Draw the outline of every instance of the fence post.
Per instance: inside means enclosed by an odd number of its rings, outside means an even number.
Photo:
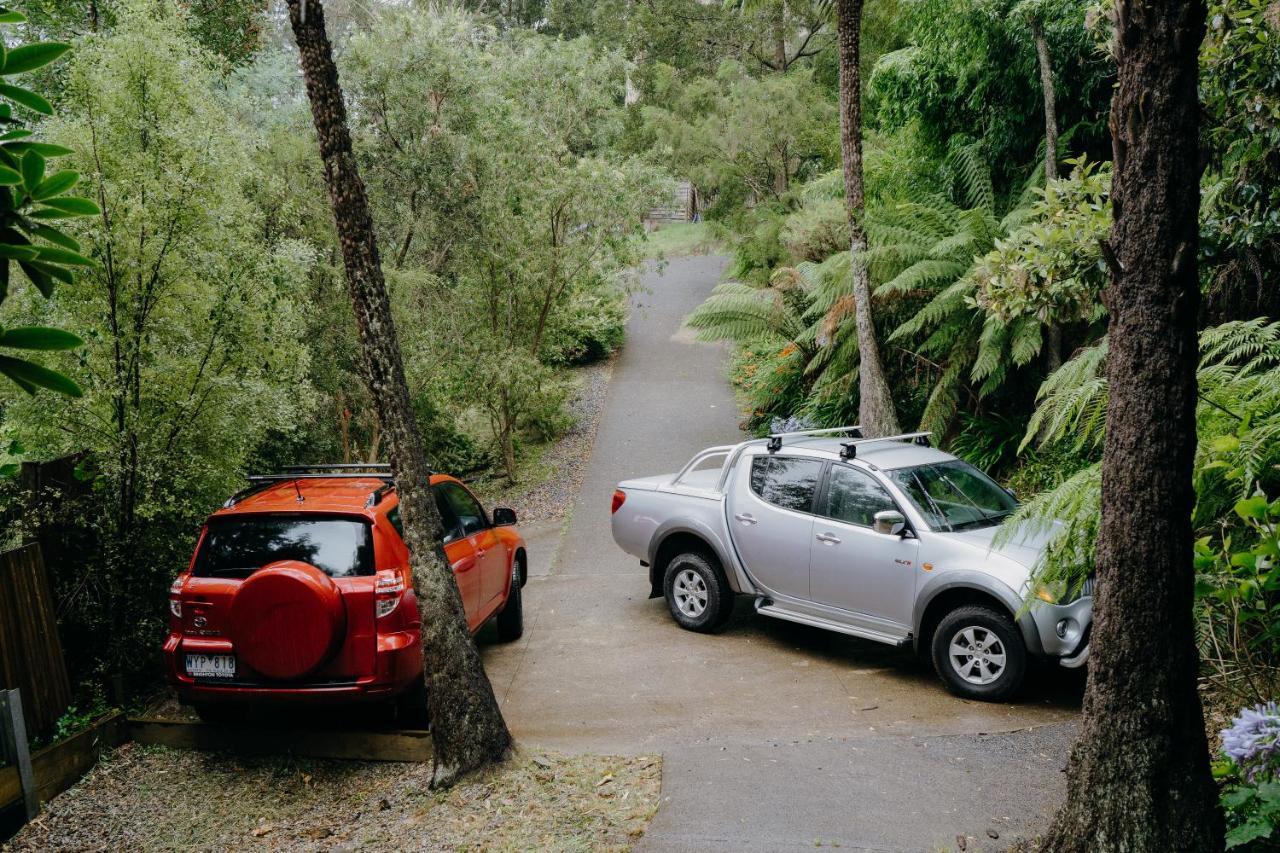
[[[33,773],[20,691],[16,689],[0,690],[0,744],[7,759],[17,767],[28,821],[34,820],[39,813],[39,801]]]

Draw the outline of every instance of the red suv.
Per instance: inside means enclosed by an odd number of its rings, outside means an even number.
[[[183,701],[192,704],[203,717],[222,717],[238,703],[266,700],[330,701],[395,700],[415,718],[425,709],[419,619],[409,566],[409,552],[402,538],[397,496],[386,465],[289,468],[280,474],[251,476],[249,487],[234,496],[207,520],[190,565],[170,587],[170,629],[164,648],[169,675]],[[491,518],[467,487],[450,476],[435,474],[430,481],[445,529],[443,548],[455,574],[472,634],[493,618],[501,641],[518,640],[523,630],[521,588],[527,579],[527,554],[512,510],[498,507]]]

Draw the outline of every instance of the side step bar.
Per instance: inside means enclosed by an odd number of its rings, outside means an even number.
[[[847,635],[900,647],[911,644],[910,635],[904,637],[876,630],[851,626],[807,614],[801,613],[783,608],[765,599],[757,603],[756,611],[763,615]]]

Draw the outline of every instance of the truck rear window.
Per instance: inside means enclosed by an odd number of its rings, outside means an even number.
[[[370,525],[362,521],[346,518],[287,516],[247,516],[211,520],[195,564],[194,575],[202,577],[246,577],[266,565],[283,560],[298,560],[315,566],[333,578],[374,575],[375,571]]]

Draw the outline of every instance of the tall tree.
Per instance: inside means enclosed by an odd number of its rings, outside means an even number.
[[[859,353],[859,421],[864,433],[870,436],[889,435],[900,432],[896,411],[881,360],[874,322],[868,269],[859,256],[867,250],[867,237],[862,221],[865,210],[862,152],[860,44],[861,36],[862,0],[836,0],[839,81],[840,131],[846,213],[850,228],[854,302]]]
[[[1058,180],[1058,124],[1052,60],[1046,35],[1042,7],[1034,0],[1027,0],[1015,8],[1015,13],[1024,18],[1034,43],[1042,92],[1045,132],[1044,174],[1046,183]],[[1045,351],[1048,370],[1052,372],[1062,365],[1062,327],[1054,321],[1046,327]]]
[[[1223,849],[1222,821],[1210,772],[1202,709],[1196,688],[1198,661],[1193,628],[1192,467],[1196,445],[1199,163],[1198,49],[1204,34],[1206,10],[1202,0],[1119,0],[1116,6],[1118,78],[1110,119],[1114,157],[1112,243],[1103,250],[1113,273],[1105,299],[1111,312],[1107,376],[1110,392],[1104,453],[1092,653],[1082,728],[1071,758],[1067,801],[1053,823],[1045,847],[1055,851],[1210,851]]]
[[[396,333],[379,258],[368,199],[354,159],[343,98],[319,0],[288,0],[290,22],[297,42],[359,336],[364,380],[375,405],[397,488],[420,612],[426,688],[429,699],[434,754],[433,787],[446,786],[465,774],[508,755],[511,738],[467,625],[456,582],[440,547],[442,524],[429,488],[429,470],[423,440],[413,414]]]

